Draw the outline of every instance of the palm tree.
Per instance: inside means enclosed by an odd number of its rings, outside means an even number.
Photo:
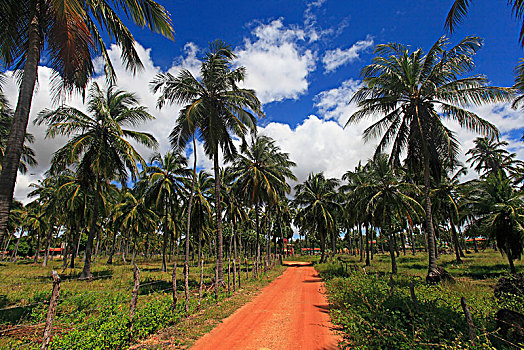
[[[454,175],[450,177],[446,175],[430,193],[431,200],[433,204],[434,214],[441,214],[442,219],[441,222],[449,222],[453,244],[455,249],[456,261],[458,264],[463,262],[460,255],[460,249],[457,228],[460,222],[460,208],[459,177],[468,173],[467,172],[466,168],[462,166]]]
[[[419,191],[416,185],[409,183],[400,182],[396,170],[389,165],[386,155],[380,154],[373,159],[369,161],[367,167],[369,170],[369,181],[355,188],[352,194],[357,200],[356,205],[357,208],[363,208],[366,213],[370,214],[377,226],[381,226],[383,232],[387,233],[392,266],[392,274],[397,273],[397,269],[394,251],[395,232],[393,228],[394,221],[401,222],[406,218],[416,218],[423,209],[417,201],[411,196]]]
[[[155,208],[161,212],[164,220],[162,231],[163,231],[162,260],[162,272],[167,271],[166,256],[166,251],[169,229],[169,218],[174,219],[173,205],[182,190],[183,185],[181,181],[188,175],[187,167],[187,160],[185,156],[178,152],[169,152],[162,157],[159,153],[153,155],[150,162],[152,164],[146,168],[147,180],[145,195],[149,203],[152,203]]]
[[[304,183],[295,186],[296,195],[295,196],[295,202],[300,208],[301,213],[300,215],[307,228],[317,234],[321,244],[321,264],[325,259],[325,241],[329,234],[335,231],[337,225],[335,221],[338,212],[341,208],[339,201],[337,190],[339,183],[338,179],[324,177],[323,173],[318,173],[314,174],[310,174]]]
[[[510,267],[512,273],[517,273],[513,261],[521,258],[524,247],[524,203],[521,192],[515,189],[510,181],[500,170],[497,174],[491,174],[484,180],[480,180],[476,182],[468,200],[470,207],[476,218],[476,225],[489,234],[490,237],[495,239],[502,254],[507,256]]]
[[[13,112],[3,95],[0,92],[0,172],[2,161],[5,155],[6,147],[11,127],[13,123]],[[26,133],[20,161],[18,168],[19,173],[25,174],[29,167],[37,166],[37,162],[34,151],[26,144],[34,143],[34,137],[31,133]]]
[[[445,23],[445,27],[451,33],[455,30],[456,26],[460,23],[467,14],[469,6],[472,0],[455,0],[446,18]],[[511,5],[513,14],[518,20],[522,20],[524,12],[524,2],[521,0],[507,0],[507,5]],[[522,46],[524,46],[524,21],[522,21],[522,25],[519,39]]]
[[[105,91],[101,90],[97,84],[93,82],[88,99],[88,111],[91,115],[86,114],[72,107],[62,106],[55,110],[43,110],[34,123],[48,125],[46,136],[53,137],[60,135],[71,137],[69,141],[53,155],[50,172],[55,173],[71,166],[75,167],[79,179],[93,194],[90,205],[91,209],[91,222],[88,226],[89,232],[85,255],[85,262],[81,277],[86,278],[91,277],[91,257],[93,245],[93,240],[97,232],[97,222],[101,209],[102,199],[102,193],[109,185],[111,181],[118,181],[122,184],[126,183],[129,177],[136,179],[139,162],[144,168],[147,164],[127,139],[131,139],[150,148],[156,147],[157,143],[152,135],[122,128],[126,126],[136,126],[143,122],[154,119],[143,106],[139,106],[139,102],[134,94],[118,90],[112,85]]]
[[[429,262],[427,281],[439,281],[434,242],[434,229],[432,219],[430,195],[431,177],[439,179],[445,162],[453,163],[458,151],[458,144],[451,130],[444,126],[443,121],[447,117],[456,121],[463,127],[491,138],[498,137],[498,131],[495,126],[465,108],[472,105],[510,100],[512,96],[512,89],[488,86],[485,76],[460,77],[474,68],[472,57],[481,48],[481,39],[469,36],[450,49],[446,50],[449,43],[445,37],[441,37],[426,54],[420,49],[412,51],[406,46],[394,43],[377,46],[373,63],[363,68],[362,74],[365,85],[356,92],[350,101],[358,103],[359,110],[351,115],[346,125],[357,122],[366,117],[381,117],[363,132],[365,140],[382,136],[375,153],[382,153],[391,145],[390,163],[399,166],[401,155],[407,150],[407,163],[413,168],[423,169],[425,208],[426,215],[425,226],[428,234]]]
[[[215,216],[217,232],[218,253],[217,260],[219,280],[223,282],[223,246],[221,212],[219,154],[221,148],[226,160],[231,159],[237,152],[232,137],[232,133],[242,139],[248,131],[254,132],[256,127],[256,116],[262,116],[261,105],[253,90],[239,88],[238,84],[243,81],[246,73],[244,67],[232,68],[232,62],[236,56],[228,45],[221,41],[216,41],[212,43],[201,64],[200,79],[195,78],[188,70],[182,70],[176,77],[168,73],[157,75],[152,82],[153,92],[162,91],[158,103],[173,102],[186,105],[185,112],[180,114],[175,127],[170,135],[172,146],[184,149],[196,130],[204,145],[204,152],[213,159],[215,183]]]
[[[56,96],[69,94],[76,90],[84,93],[90,76],[94,74],[93,58],[101,56],[105,63],[104,69],[108,82],[115,83],[116,75],[104,42],[101,30],[105,30],[109,38],[114,39],[121,49],[121,58],[127,68],[135,71],[142,67],[132,34],[117,13],[125,13],[128,18],[141,27],[146,27],[173,40],[173,30],[168,12],[161,5],[151,0],[141,1],[121,0],[99,1],[89,1],[71,0],[66,2],[46,0],[23,0],[21,1],[1,1],[0,6],[0,63],[5,66],[23,70],[20,81],[18,99],[3,161],[3,166],[0,175],[0,241],[4,234],[23,147],[33,94],[38,75],[38,66],[41,55],[48,58],[48,66],[55,71],[52,89]]]
[[[236,180],[236,185],[238,189],[238,193],[245,198],[247,202],[254,207],[257,238],[257,267],[260,262],[260,207],[265,204],[269,205],[276,204],[280,197],[290,192],[290,187],[286,180],[289,179],[297,180],[290,169],[297,164],[289,160],[289,154],[282,152],[273,139],[267,136],[263,136],[257,135],[251,139],[250,145],[243,145],[242,151],[235,159],[232,171],[232,175]]]
[[[516,153],[510,153],[503,148],[509,144],[505,141],[499,141],[490,139],[483,137],[479,137],[474,140],[475,146],[469,150],[466,154],[471,156],[466,160],[472,165],[477,173],[482,176],[486,176],[490,174],[497,174],[501,170],[506,177],[509,171],[511,173],[516,171],[517,167],[522,165],[522,161],[514,160]]]
[[[114,211],[114,221],[119,228],[128,232],[128,237],[132,240],[133,251],[132,264],[134,263],[137,247],[137,242],[140,238],[141,235],[154,231],[157,225],[158,218],[154,211],[146,205],[144,196],[140,193],[133,193],[133,191],[125,190],[122,201],[115,206]]]

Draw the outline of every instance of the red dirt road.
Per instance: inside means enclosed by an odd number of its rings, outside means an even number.
[[[296,266],[287,267],[284,274],[263,289],[261,293],[251,302],[245,305],[234,313],[209,333],[198,340],[191,349],[195,350],[202,349],[212,350],[249,349],[265,350],[292,349],[336,349],[339,339],[333,331],[328,311],[329,306],[324,291],[324,286],[313,266]]]

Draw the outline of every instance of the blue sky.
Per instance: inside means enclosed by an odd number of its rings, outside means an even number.
[[[198,63],[210,41],[221,39],[230,44],[238,55],[237,65],[246,65],[248,75],[245,86],[255,89],[263,103],[266,116],[260,123],[260,132],[272,136],[297,164],[295,171],[301,181],[311,172],[324,171],[327,175],[336,177],[373,155],[374,142],[364,143],[360,136],[367,123],[342,128],[355,106],[347,104],[360,83],[359,74],[362,67],[370,62],[374,46],[381,43],[396,42],[427,50],[445,32],[443,28],[445,18],[453,1],[449,0],[285,1],[160,1],[171,13],[175,34],[175,42],[129,24],[146,68],[135,76],[125,70],[119,62],[119,49],[113,46],[110,51],[118,76],[118,83],[121,88],[136,93],[157,119],[141,128],[153,133],[160,143],[160,152],[169,150],[167,137],[180,106],[170,106],[160,111],[155,108],[156,97],[150,93],[148,83],[156,73],[168,71],[175,74],[183,67],[198,75]],[[454,44],[469,34],[483,37],[486,45],[474,58],[478,68],[473,72],[487,75],[493,85],[510,86],[513,82],[513,69],[524,52],[518,42],[520,26],[505,1],[477,0],[471,5],[469,15],[450,38]],[[513,150],[523,159],[524,148],[520,139],[524,125],[522,111],[514,111],[506,104],[472,108],[479,115],[495,123],[500,129]],[[64,139],[44,140],[44,128],[30,125],[29,129],[36,137],[35,149],[40,164],[27,175],[19,176],[16,191],[16,198],[24,201],[29,183],[40,179],[48,167],[51,154],[64,143]],[[32,108],[32,117],[44,108],[51,107],[48,88],[51,72],[42,61],[39,73],[39,84]],[[465,150],[470,147],[476,135],[461,130],[451,122],[450,127],[457,132]],[[16,83],[10,82],[5,88],[8,97],[14,103],[17,93]],[[200,145],[198,149],[199,167],[211,169],[211,162],[205,158]],[[81,97],[75,96],[66,103],[83,109]],[[103,77],[96,77],[97,81],[103,82]],[[145,156],[150,152],[142,149]]]

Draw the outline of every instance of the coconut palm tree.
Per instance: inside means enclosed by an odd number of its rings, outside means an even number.
[[[334,232],[337,226],[335,221],[337,216],[337,212],[341,209],[338,196],[337,189],[339,185],[339,180],[332,178],[327,178],[320,172],[315,174],[310,174],[304,183],[295,186],[296,195],[294,200],[301,213],[299,214],[307,229],[318,236],[321,246],[321,257],[320,262],[324,262],[325,258],[325,243],[326,239],[330,233]]]
[[[137,242],[140,238],[140,236],[154,231],[157,227],[158,217],[150,207],[146,205],[144,197],[142,193],[125,190],[122,201],[115,206],[113,219],[116,225],[120,230],[127,231],[128,235],[132,242],[133,250],[132,264],[134,263],[137,247]]]
[[[455,29],[458,24],[462,21],[467,14],[470,4],[473,0],[455,0],[452,6],[449,11],[445,21],[445,28],[452,33]],[[524,12],[524,2],[521,0],[507,0],[507,5],[512,7],[513,14],[518,20],[522,20]],[[524,21],[522,21],[520,36],[520,42],[523,47],[524,45]]]
[[[476,37],[467,37],[454,47],[448,49],[449,42],[445,37],[441,37],[426,54],[420,49],[412,51],[406,46],[394,43],[377,46],[373,63],[363,68],[362,73],[364,84],[354,95],[350,101],[357,103],[359,109],[351,115],[346,125],[358,122],[366,117],[379,118],[363,132],[365,140],[382,137],[376,149],[376,154],[383,152],[391,146],[390,163],[400,167],[400,157],[407,151],[407,162],[411,168],[423,169],[424,192],[426,217],[425,226],[428,233],[429,253],[428,281],[439,281],[434,242],[434,229],[432,220],[430,196],[431,178],[440,179],[442,170],[446,162],[454,163],[458,149],[458,144],[452,131],[443,124],[443,120],[448,118],[456,121],[465,129],[493,138],[498,137],[498,131],[495,126],[465,108],[474,105],[511,100],[513,89],[488,86],[488,80],[483,76],[461,77],[473,69],[473,56],[481,48],[482,40]]]
[[[514,187],[511,181],[500,170],[497,174],[492,174],[483,180],[476,181],[468,198],[469,206],[475,217],[476,224],[482,231],[487,232],[490,237],[496,240],[498,246],[502,254],[507,256],[510,267],[512,273],[517,273],[513,261],[521,258],[524,247],[524,207],[523,194]]]
[[[55,110],[43,110],[34,122],[39,125],[44,124],[49,125],[45,136],[52,138],[59,134],[70,137],[69,141],[52,156],[50,173],[56,173],[71,166],[75,168],[79,179],[89,190],[93,194],[90,199],[91,219],[85,256],[85,262],[81,277],[86,278],[91,277],[91,257],[93,245],[93,240],[97,232],[97,222],[102,209],[103,191],[110,186],[110,181],[117,181],[125,185],[129,177],[136,180],[139,168],[138,163],[145,169],[146,163],[142,157],[129,142],[128,139],[151,148],[155,148],[157,143],[153,135],[123,128],[127,126],[136,126],[143,122],[154,119],[143,106],[139,106],[139,102],[134,94],[118,90],[115,86],[111,86],[105,91],[93,82],[88,98],[88,109],[89,115],[73,107],[63,106]]]
[[[157,75],[151,84],[154,92],[161,92],[158,102],[160,106],[167,102],[187,105],[185,112],[180,114],[170,137],[172,145],[184,149],[196,131],[203,144],[205,153],[213,159],[215,183],[215,215],[217,234],[218,252],[217,261],[219,280],[223,282],[223,248],[220,188],[220,179],[219,154],[221,149],[226,160],[232,159],[237,152],[232,136],[233,134],[243,140],[248,131],[254,132],[256,127],[256,116],[262,116],[261,105],[253,90],[239,88],[238,84],[244,80],[246,72],[244,67],[232,68],[232,63],[236,56],[232,51],[230,46],[218,40],[210,44],[209,49],[202,60],[200,72],[201,79],[196,78],[187,70],[182,70],[176,77],[168,73]]]
[[[297,180],[290,169],[297,164],[289,160],[289,154],[282,152],[273,139],[267,136],[258,135],[251,138],[250,145],[243,145],[242,152],[235,158],[232,171],[232,175],[236,180],[236,184],[239,194],[244,197],[247,202],[254,207],[257,238],[257,267],[260,262],[260,210],[263,205],[272,205],[277,203],[280,197],[290,192],[290,185],[286,182],[288,179]]]
[[[422,207],[412,196],[418,192],[418,188],[415,184],[400,182],[397,169],[392,168],[388,161],[387,156],[383,154],[379,154],[372,160],[368,162],[367,167],[369,170],[369,181],[355,188],[352,194],[357,200],[355,204],[357,208],[363,208],[365,212],[369,214],[375,223],[382,228],[382,232],[387,233],[392,266],[392,274],[397,273],[397,269],[394,251],[394,236],[395,232],[393,228],[395,222],[402,222],[406,217],[415,218],[423,211]]]
[[[456,261],[459,264],[463,262],[461,258],[460,251],[458,232],[457,226],[459,226],[460,220],[460,188],[459,177],[468,173],[467,172],[466,168],[462,167],[453,175],[451,177],[446,174],[442,180],[430,192],[430,197],[432,202],[435,215],[440,214],[441,218],[440,222],[449,222],[449,226],[453,243],[455,249]]]
[[[141,27],[146,27],[173,40],[173,30],[168,12],[160,5],[153,0],[139,1],[124,0],[94,1],[69,0],[68,2],[45,0],[0,1],[0,63],[4,66],[22,70],[17,103],[4,157],[2,170],[0,174],[0,240],[4,234],[26,132],[34,89],[38,76],[38,65],[42,55],[48,58],[48,66],[54,70],[52,91],[58,96],[68,95],[75,90],[80,91],[84,94],[89,78],[95,72],[93,58],[101,56],[105,63],[104,68],[108,82],[115,83],[116,75],[104,40],[102,31],[120,47],[122,60],[127,68],[135,71],[141,68],[142,64],[136,50],[134,38],[118,14],[125,13],[127,18]]]
[[[0,93],[0,172],[2,161],[5,155],[6,147],[11,127],[13,123],[13,112],[4,96]],[[25,174],[29,167],[37,166],[37,162],[34,151],[27,145],[34,142],[34,137],[31,133],[26,133],[24,143],[22,150],[20,162],[18,167],[18,171],[23,174]]]
[[[187,165],[187,160],[185,156],[179,152],[169,152],[162,156],[158,153],[152,156],[150,161],[151,165],[146,168],[146,184],[145,195],[149,204],[151,204],[160,212],[164,222],[162,228],[163,234],[162,257],[162,271],[167,271],[166,256],[166,251],[169,229],[168,223],[170,219],[174,219],[173,207],[176,201],[176,198],[180,196],[183,186],[182,180],[187,176],[189,172],[186,167]]]
[[[510,153],[504,148],[509,144],[505,141],[499,141],[482,137],[474,139],[475,146],[469,150],[466,154],[471,156],[466,160],[474,167],[474,170],[482,176],[487,176],[490,174],[497,174],[500,169],[505,176],[515,172],[518,167],[522,165],[522,161],[515,160],[516,154],[514,153]]]

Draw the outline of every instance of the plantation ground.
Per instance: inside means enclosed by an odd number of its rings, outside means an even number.
[[[133,286],[133,275],[131,266],[119,264],[109,266],[99,262],[93,269],[94,280],[90,282],[78,280],[81,269],[68,269],[60,274],[62,278],[60,297],[55,322],[55,334],[50,349],[124,348],[133,342],[145,338],[161,329],[174,324],[183,324],[188,315],[184,309],[183,276],[182,261],[177,261],[177,275],[178,305],[176,310],[172,309],[172,290],[171,286],[172,264],[166,273],[160,271],[161,261],[136,261],[140,269],[140,286],[136,315],[131,321],[129,317],[129,303]],[[42,336],[48,301],[51,293],[52,285],[50,275],[52,269],[61,272],[61,261],[54,260],[45,268],[28,262],[10,263],[2,264],[0,278],[0,349],[23,348],[38,348]],[[214,271],[214,263],[208,261],[204,269],[204,282],[208,292],[204,292],[202,309],[205,309],[216,303],[211,281]],[[245,283],[245,272],[242,273],[243,292],[253,293],[281,273],[282,269],[278,267],[257,281],[253,281],[251,270],[249,284]],[[191,301],[189,315],[197,314],[198,283],[200,270],[195,266],[191,266],[190,274]],[[229,295],[225,289],[219,294],[219,301],[225,300]],[[220,315],[220,307],[215,312]],[[192,337],[191,331],[186,336]]]
[[[477,253],[467,254],[464,264],[458,265],[453,262],[454,255],[442,255],[438,262],[457,279],[455,284],[445,283],[429,287],[424,280],[427,270],[427,255],[418,252],[416,256],[409,255],[398,257],[399,273],[393,278],[393,295],[389,278],[390,264],[389,255],[379,253],[367,268],[354,257],[346,256],[340,257],[344,261],[348,261],[348,273],[344,264],[337,260],[329,264],[320,264],[314,265],[325,281],[331,304],[331,315],[334,322],[343,330],[344,338],[343,348],[375,349],[490,348],[508,349],[521,348],[514,334],[502,335],[496,331],[495,313],[501,308],[506,308],[523,313],[524,309],[524,298],[515,296],[500,300],[494,297],[493,288],[500,277],[505,275],[509,269],[507,262],[499,253],[490,250]],[[465,297],[469,306],[476,329],[477,338],[475,347],[469,341],[468,332],[460,301],[460,297]],[[418,300],[418,311],[411,298],[409,284],[414,283],[415,294]],[[516,262],[517,269],[520,273],[524,266],[523,262]],[[351,266],[359,266],[356,271],[352,271]]]

